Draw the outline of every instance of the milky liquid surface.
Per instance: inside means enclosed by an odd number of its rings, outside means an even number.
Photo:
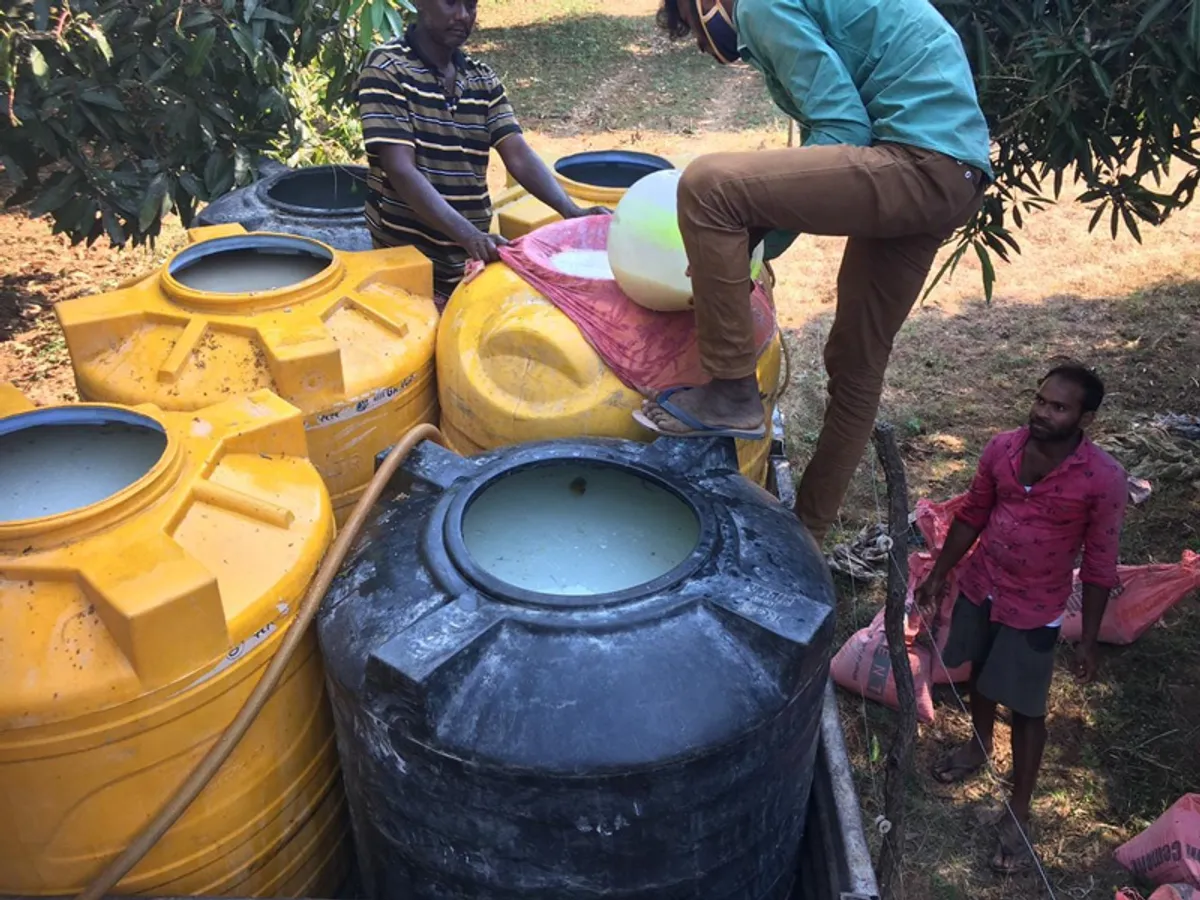
[[[246,293],[278,289],[302,282],[324,270],[331,262],[327,259],[307,254],[266,252],[253,249],[239,249],[207,255],[171,274],[181,284],[195,290],[212,293]]]
[[[568,250],[557,253],[550,258],[550,264],[559,271],[572,276],[590,279],[601,280],[605,279],[612,280],[614,276],[609,261],[607,250]]]
[[[145,427],[112,424],[108,425],[48,425],[31,427],[0,436],[0,522],[37,518],[63,513],[99,502],[142,478],[160,460],[166,445],[166,436],[160,432]]]
[[[470,505],[463,519],[464,540],[472,559],[491,575],[515,586],[540,593],[579,596],[618,591],[651,581],[674,568],[691,554],[699,538],[699,525],[690,507],[673,494],[633,474],[612,468],[575,465],[548,465],[513,474],[489,487]]]

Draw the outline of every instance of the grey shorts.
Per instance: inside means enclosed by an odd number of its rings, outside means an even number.
[[[981,695],[1027,717],[1038,718],[1046,715],[1049,690],[1054,672],[1055,654],[1060,628],[1047,626],[1028,630],[1022,630],[990,621],[991,602],[987,601],[978,606],[960,593],[953,611],[950,633],[943,654],[946,666],[950,668],[972,662],[975,686]]]

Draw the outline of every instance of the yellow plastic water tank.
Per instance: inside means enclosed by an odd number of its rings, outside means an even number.
[[[338,522],[343,521],[373,473],[375,456],[417,423],[437,421],[433,359],[438,312],[432,302],[432,266],[415,248],[346,253],[307,238],[247,232],[236,224],[192,230],[192,245],[175,254],[159,271],[107,293],[61,303],[55,308],[67,342],[82,399],[127,404],[151,403],[168,410],[195,410],[225,398],[267,388],[303,410],[311,457],[329,486]]]
[[[335,529],[328,493],[307,455],[301,412],[265,390],[192,413],[88,404],[31,409],[11,392],[0,392],[0,823],[0,894],[45,895],[76,893],[122,849],[176,789],[239,709],[286,630]],[[119,886],[119,893],[331,897],[346,875],[351,852],[331,719],[315,635],[298,652],[278,689],[233,755],[188,811]]]
[[[585,151],[546,162],[565,192],[581,207],[600,206],[614,208],[629,187],[639,179],[655,171],[685,167],[691,156],[664,157],[632,151],[618,150]],[[560,218],[558,214],[530,194],[509,176],[508,185],[494,196],[495,230],[508,239],[513,240]]]
[[[454,292],[444,312],[438,335],[437,370],[442,432],[453,449],[464,455],[527,441],[584,436],[651,440],[656,436],[639,425],[630,414],[642,404],[642,396],[622,383],[585,339],[574,323],[534,288],[503,264],[493,264]],[[758,378],[770,422],[779,388],[782,350],[778,333],[758,360]],[[759,483],[765,483],[771,445],[770,428],[766,439],[737,443],[742,472]]]

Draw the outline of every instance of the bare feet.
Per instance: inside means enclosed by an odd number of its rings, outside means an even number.
[[[756,376],[733,380],[714,380],[707,385],[678,391],[670,395],[667,408],[654,401],[643,402],[642,413],[661,432],[669,434],[690,435],[702,430],[694,426],[697,422],[710,429],[752,431],[765,429],[765,411],[758,389]],[[682,421],[668,410],[672,407],[694,420],[693,423]]]
[[[940,784],[951,784],[962,781],[978,772],[986,763],[987,757],[977,740],[972,739],[937,762],[932,769],[932,775]]]

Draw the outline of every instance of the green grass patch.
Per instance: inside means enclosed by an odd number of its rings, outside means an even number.
[[[1200,367],[1200,281],[1163,283],[1125,297],[1090,299],[1063,296],[1034,305],[975,305],[952,317],[932,309],[914,312],[896,344],[881,414],[898,425],[909,477],[910,498],[946,499],[967,486],[984,443],[993,433],[1020,425],[1027,417],[1032,388],[1051,365],[1067,357],[1097,366],[1109,389],[1093,435],[1120,434],[1160,412],[1196,413]],[[1200,749],[1200,606],[1195,595],[1186,598],[1133,646],[1104,648],[1101,676],[1093,685],[1077,686],[1067,668],[1074,650],[1063,645],[1051,698],[1050,734],[1034,810],[1037,846],[1058,896],[1112,897],[1116,887],[1135,882],[1112,861],[1112,850],[1151,822],[1182,794],[1194,790]],[[926,773],[939,754],[969,736],[969,720],[948,688],[937,688],[938,723],[923,728],[918,744],[916,783],[909,793],[906,897],[994,900],[1043,896],[1036,875],[1005,881],[986,868],[996,840],[985,818],[997,809],[1007,789],[985,778],[950,788],[936,785]],[[1184,549],[1197,547],[1200,524],[1200,484],[1186,479],[1158,481],[1145,505],[1129,509],[1122,541],[1123,563],[1176,562]],[[793,460],[798,475],[814,444],[824,402],[819,353],[832,316],[827,312],[789,335],[795,376],[785,402]],[[882,807],[883,761],[877,748],[890,746],[895,722],[890,711],[841,693],[843,718],[868,828]],[[842,511],[842,526],[831,540],[848,539],[864,524],[886,517],[885,485],[869,447]],[[868,622],[883,601],[882,585],[855,585],[839,577],[839,638]],[[1008,729],[997,728],[997,761],[1002,777],[1009,772]]]
[[[579,134],[624,129],[670,130],[689,133],[716,126],[726,130],[749,129],[784,121],[771,103],[757,74],[745,67],[721,67],[697,51],[693,41],[670,42],[655,29],[653,13],[613,15],[605,11],[610,7],[586,0],[570,0],[560,6],[543,3],[522,9],[515,23],[508,23],[512,6],[489,15],[472,39],[471,52],[494,67],[503,79],[520,118],[533,127]]]

